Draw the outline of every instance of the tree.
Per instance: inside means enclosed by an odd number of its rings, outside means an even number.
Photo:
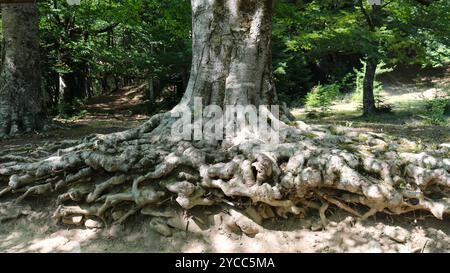
[[[420,60],[422,65],[426,65],[430,62],[421,58],[427,59],[440,50],[432,50],[435,52],[426,52],[428,46],[426,40],[431,44],[446,45],[441,42],[440,43],[442,32],[448,31],[448,26],[437,20],[433,23],[428,21],[419,22],[425,18],[431,18],[432,15],[436,18],[444,18],[448,17],[448,3],[445,1],[428,1],[417,0],[411,1],[380,1],[376,4],[372,3],[370,8],[367,8],[364,0],[359,0],[358,3],[360,10],[364,16],[369,33],[370,38],[369,42],[375,50],[367,50],[365,57],[365,63],[366,61],[363,89],[363,114],[366,115],[376,113],[376,109],[374,97],[374,83],[377,67],[381,61],[393,63],[399,60],[388,60],[394,55],[401,53],[401,49],[409,51],[409,56],[403,54],[402,62],[414,62],[414,60]],[[412,45],[405,41],[408,36],[415,41]],[[403,14],[405,9],[410,11],[407,15]],[[400,42],[401,46],[392,51]],[[447,42],[447,54],[448,52],[448,40]],[[405,26],[405,20],[408,24]]]
[[[72,115],[79,112],[80,102],[91,96],[108,94],[125,86],[146,82],[153,82],[155,99],[159,98],[162,88],[177,86],[176,98],[164,98],[164,105],[168,105],[166,110],[178,103],[187,84],[191,58],[191,42],[190,38],[191,20],[190,2],[176,0],[166,1],[146,0],[108,1],[84,0],[81,5],[68,5],[66,0],[39,1],[40,13],[48,15],[40,17],[41,35],[41,45],[43,58],[44,86],[52,100],[53,109],[63,116]],[[148,112],[157,112],[157,107],[149,107]],[[149,91],[148,98],[152,97]]]
[[[289,98],[293,103],[310,90],[312,86],[319,84],[340,84],[342,93],[354,90],[356,81],[353,69],[360,70],[362,60],[366,63],[371,62],[364,71],[367,76],[365,81],[366,91],[365,107],[367,113],[374,109],[372,90],[374,74],[378,74],[374,65],[384,63],[388,67],[413,64],[424,66],[434,66],[448,63],[450,44],[446,33],[450,31],[446,20],[449,10],[449,1],[433,1],[426,5],[421,2],[410,0],[382,1],[381,6],[370,6],[367,0],[356,1],[350,0],[335,1],[323,0],[301,1],[279,0],[276,5],[274,21],[274,59],[276,67],[277,87],[280,96]],[[363,103],[362,90],[360,102]]]
[[[368,53],[366,57],[366,62],[364,79],[363,88],[363,114],[366,115],[372,114],[376,112],[376,109],[374,95],[374,83],[376,72],[377,66],[379,61],[375,54]],[[369,13],[364,6],[363,0],[359,0],[359,5],[361,10],[364,15],[370,32],[376,32],[377,28],[380,27],[380,20],[381,2],[376,4],[371,4],[371,12]]]
[[[272,1],[268,0],[212,1],[192,0],[193,32],[193,56],[190,80],[182,101],[171,111],[155,115],[139,127],[124,132],[90,137],[83,140],[57,143],[47,147],[50,152],[56,152],[53,156],[34,163],[18,163],[23,157],[17,157],[15,162],[0,165],[0,181],[10,181],[0,191],[0,196],[25,192],[15,199],[17,203],[32,195],[42,195],[58,192],[57,201],[59,205],[53,217],[69,224],[73,216],[82,215],[84,219],[97,217],[107,222],[122,223],[131,215],[138,212],[152,216],[152,226],[166,235],[171,233],[165,220],[174,216],[178,210],[224,203],[233,204],[235,210],[251,207],[265,219],[278,215],[299,214],[310,208],[319,210],[322,220],[326,223],[325,210],[332,204],[364,219],[380,211],[397,214],[420,209],[431,211],[438,219],[450,211],[450,203],[446,197],[450,181],[449,148],[445,146],[435,149],[404,140],[393,140],[384,134],[364,133],[340,126],[314,126],[298,122],[279,125],[279,142],[252,134],[247,138],[236,137],[222,142],[209,139],[186,140],[175,138],[171,131],[178,120],[175,115],[180,112],[198,119],[202,114],[197,112],[195,97],[199,97],[205,106],[212,104],[225,107],[236,105],[248,106],[278,103],[272,79],[271,56],[271,35]],[[359,204],[370,208],[364,213],[348,204]],[[254,232],[244,225],[240,227],[245,232]],[[270,119],[272,124],[279,123],[276,119]],[[75,202],[80,206],[67,206]]]
[[[39,46],[38,31],[38,16],[36,4],[2,4],[2,16],[3,34],[5,42],[3,60],[0,79],[0,137],[7,135],[14,135],[21,132],[30,132],[40,129],[43,125],[43,119],[44,115],[41,88]]]

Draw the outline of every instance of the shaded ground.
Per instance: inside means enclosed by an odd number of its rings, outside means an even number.
[[[312,211],[302,218],[279,219],[263,223],[264,230],[252,237],[232,232],[222,224],[217,222],[217,215],[222,208],[195,208],[189,218],[189,232],[177,229],[170,238],[162,236],[151,229],[148,217],[139,215],[130,219],[127,223],[125,231],[112,228],[93,229],[61,225],[57,225],[50,219],[55,206],[50,200],[29,200],[25,201],[22,207],[18,210],[21,215],[16,219],[4,221],[0,220],[0,252],[450,252],[450,222],[448,217],[441,221],[425,213],[419,213],[396,217],[381,215],[361,223],[345,213],[332,208],[327,213],[329,224],[323,229],[316,211]],[[307,120],[310,123],[336,123],[359,128],[360,130],[385,132],[396,137],[404,137],[430,143],[450,142],[449,126],[425,126],[415,114],[424,106],[420,103],[423,93],[448,83],[445,77],[439,80],[428,77],[423,81],[425,86],[394,75],[385,79],[384,97],[391,103],[396,105],[394,112],[370,118],[362,118],[355,105],[345,102],[334,105],[331,113]],[[47,141],[57,141],[63,139],[74,139],[96,133],[106,134],[134,127],[149,117],[142,114],[145,103],[142,86],[122,90],[110,96],[94,98],[86,106],[87,113],[81,118],[74,120],[57,120],[62,128],[37,135],[32,135],[0,141],[1,149],[15,148],[30,145],[42,145]],[[293,112],[299,117],[306,119],[304,110],[298,109]],[[0,214],[4,213],[4,207],[0,204]],[[204,223],[196,229],[195,223]]]
[[[75,228],[56,225],[49,220],[49,213],[40,209],[30,210],[27,216],[22,216],[17,220],[0,224],[0,252],[7,252],[409,252],[450,252],[450,224],[448,220],[440,221],[428,215],[413,215],[397,217],[378,216],[362,223],[340,211],[328,216],[331,221],[324,229],[315,230],[320,220],[312,213],[306,219],[294,218],[265,222],[263,231],[252,237],[231,232],[222,225],[214,224],[214,212],[209,208],[197,208],[193,213],[203,218],[203,222],[211,224],[203,230],[188,232],[176,230],[171,237],[161,236],[150,228],[149,219],[141,216],[130,220],[127,224],[125,230]]]
[[[87,102],[84,109],[79,110],[84,112],[80,117],[69,119],[54,119],[55,124],[58,128],[37,134],[25,135],[5,140],[0,139],[0,145],[9,147],[20,146],[25,144],[39,145],[49,141],[58,141],[68,139],[78,139],[93,134],[105,134],[122,131],[136,127],[150,117],[144,113],[148,110],[148,102],[144,99],[145,85],[125,88],[109,95],[105,95],[93,98]]]
[[[145,92],[146,86],[144,83],[143,85],[126,87],[111,94],[95,97],[88,101],[85,107],[87,114],[81,119],[78,121],[101,120],[110,120],[125,121],[146,119],[148,116],[144,113],[148,112],[148,102],[145,98]]]

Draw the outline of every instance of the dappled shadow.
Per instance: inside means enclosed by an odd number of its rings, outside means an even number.
[[[428,125],[422,125],[422,126],[406,124],[386,124],[372,123],[360,121],[353,121],[351,124],[352,129],[363,132],[385,133],[393,137],[406,138],[410,140],[433,144],[445,143],[450,141],[450,135],[448,132],[449,129],[448,126]],[[313,122],[316,124],[331,124],[336,125],[349,126],[348,121],[321,121],[317,120]]]
[[[325,230],[320,232],[328,235],[327,244],[317,251],[321,252],[367,252],[371,253],[376,252],[405,252],[409,253],[414,252],[450,252],[450,223],[448,219],[440,220],[433,218],[427,213],[416,212],[410,214],[399,216],[378,215],[376,219],[370,219],[364,222],[357,221],[352,217],[347,217],[342,221],[333,223],[327,226]]]
[[[21,208],[26,210],[26,214],[21,215],[15,219],[3,222],[0,226],[0,252],[114,252],[172,252],[195,251],[199,249],[194,247],[202,242],[202,235],[198,234],[191,234],[174,230],[173,236],[169,237],[163,237],[151,229],[149,223],[150,218],[141,215],[137,215],[129,219],[124,227],[120,228],[114,227],[106,227],[98,229],[91,229],[83,227],[69,226],[61,224],[56,224],[51,218],[52,206],[44,207],[34,204],[29,203]]]
[[[50,203],[29,200],[23,207],[28,211],[16,219],[2,223],[0,227],[0,252],[7,252],[205,252],[450,252],[450,219],[439,220],[424,212],[417,212],[399,216],[391,216],[380,214],[364,222],[359,222],[344,212],[330,208],[327,212],[329,224],[325,227],[313,228],[320,220],[317,214],[312,211],[304,218],[292,216],[287,219],[278,218],[265,221],[262,225],[263,229],[254,236],[248,236],[242,233],[238,234],[210,220],[223,209],[219,207],[202,207],[192,211],[187,217],[192,220],[188,232],[172,227],[172,236],[164,237],[150,228],[150,217],[141,215],[132,216],[127,222],[124,229],[115,229],[111,228],[93,229],[55,224],[51,219],[51,212],[53,208]],[[194,229],[200,223],[201,228]]]
[[[431,143],[441,143],[450,141],[450,136],[448,133],[448,126],[428,125],[424,116],[430,115],[427,106],[427,101],[437,97],[441,97],[445,96],[444,88],[450,85],[450,67],[424,69],[408,66],[382,75],[380,79],[383,84],[383,90],[381,93],[383,102],[391,106],[391,112],[381,112],[373,115],[363,116],[361,108],[357,103],[348,98],[341,101],[337,101],[331,106],[329,111],[321,111],[319,108],[309,112],[305,108],[293,109],[293,114],[299,119],[308,123],[341,125],[350,127],[365,131],[374,131],[380,133],[387,133],[395,137],[404,137],[413,140]],[[450,122],[450,117],[448,114],[443,118]]]
[[[412,84],[426,86],[433,86],[437,82],[441,81],[442,78],[447,78],[450,73],[450,67],[446,66],[438,67],[431,67],[423,68],[419,66],[410,65],[404,66],[398,65],[394,71],[380,75],[379,78],[383,83],[392,84]]]
[[[379,113],[367,116],[362,116],[362,112],[354,110],[350,111],[336,111],[318,112],[315,116],[301,115],[297,115],[298,118],[312,124],[337,125],[351,127],[356,130],[368,132],[386,133],[394,137],[409,138],[407,139],[428,143],[442,143],[450,141],[450,134],[448,134],[448,126],[444,125],[425,125],[423,116],[428,111],[425,106],[425,100],[406,100],[395,103],[393,111],[388,113]],[[450,123],[450,115],[444,116]]]

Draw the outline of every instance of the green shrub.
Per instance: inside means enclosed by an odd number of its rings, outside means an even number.
[[[305,99],[305,105],[311,107],[315,107],[326,108],[330,106],[333,102],[340,97],[340,86],[337,84],[321,85],[319,84],[312,89],[307,95]]]
[[[84,116],[84,115],[88,112],[82,108],[84,108],[84,104],[83,100],[77,98],[71,103],[67,103],[61,102],[58,106],[58,110],[57,108],[58,113],[58,117],[63,118],[80,118]]]
[[[346,74],[340,81],[340,91],[343,93],[349,93],[354,91],[356,86],[356,75],[354,71]]]
[[[431,99],[426,101],[425,107],[426,111],[421,117],[424,118],[426,124],[433,125],[446,125],[446,115],[448,115],[448,109],[450,109],[450,99],[448,98],[441,98],[437,99]]]

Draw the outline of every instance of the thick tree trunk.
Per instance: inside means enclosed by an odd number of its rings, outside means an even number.
[[[366,61],[366,67],[365,71],[363,87],[363,113],[364,115],[368,115],[372,114],[376,112],[376,107],[374,97],[374,83],[376,72],[377,64],[374,60],[370,59]]]
[[[204,105],[217,105],[221,106],[232,105],[273,105],[278,103],[272,76],[271,45],[272,11],[272,0],[264,0],[260,1],[252,0],[237,0],[227,1],[215,0],[211,1],[197,0],[192,0],[193,24],[193,58],[189,83],[181,104],[192,104],[194,97],[201,97]]]
[[[2,7],[3,31],[5,42],[5,60],[2,67],[0,81],[0,136],[5,135],[13,135],[20,132],[29,132],[38,129],[42,126],[43,114],[39,57],[38,22],[38,16],[36,4],[4,4]]]

